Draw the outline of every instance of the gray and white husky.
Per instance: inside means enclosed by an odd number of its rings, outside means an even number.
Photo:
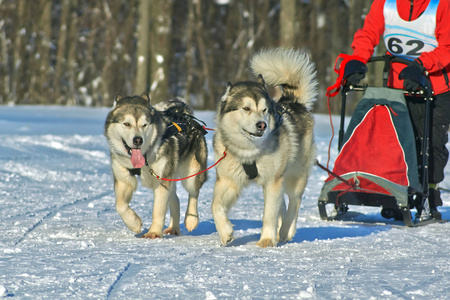
[[[152,106],[147,95],[127,97],[116,96],[114,107],[107,116],[104,133],[109,143],[117,211],[128,228],[137,233],[141,232],[142,223],[141,219],[129,206],[133,193],[136,189],[138,184],[136,175],[140,176],[142,184],[154,190],[154,201],[151,227],[142,237],[152,239],[160,237],[164,234],[180,235],[180,207],[177,195],[175,182],[162,180],[160,178],[172,179],[178,177],[185,177],[198,172],[206,168],[207,150],[204,134],[196,121],[191,118],[193,114],[190,108],[182,101],[178,99],[171,100]],[[197,207],[199,191],[206,179],[206,173],[202,173],[181,182],[189,194],[189,201],[185,217],[185,225],[188,231],[194,230],[199,222]],[[169,205],[170,211],[170,224],[164,231],[165,215]]]
[[[263,223],[260,239],[256,245],[263,247],[277,246],[278,241],[290,241],[296,233],[296,223],[302,196],[315,155],[313,132],[314,121],[310,110],[317,96],[317,85],[315,67],[306,54],[290,49],[276,48],[261,51],[252,58],[251,67],[254,74],[258,77],[256,82],[238,82],[234,84],[228,83],[225,93],[222,97],[216,116],[216,129],[213,141],[215,155],[218,159],[226,152],[226,156],[217,166],[217,172],[212,209],[215,224],[222,244],[225,245],[233,240],[233,229],[227,214],[244,187],[253,182],[263,187],[264,200]],[[271,98],[265,84],[265,80],[270,85],[282,87],[281,97],[276,101]],[[287,212],[284,200],[284,193],[288,195],[289,201]]]

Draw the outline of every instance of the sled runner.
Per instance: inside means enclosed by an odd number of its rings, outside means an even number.
[[[405,225],[410,227],[423,225],[434,222],[447,222],[443,220],[436,220],[431,217],[428,201],[428,158],[430,103],[432,99],[431,83],[425,81],[422,85],[426,98],[425,132],[421,152],[423,162],[422,167],[418,166],[415,138],[406,103],[403,90],[387,88],[388,69],[391,62],[397,62],[409,64],[408,60],[390,56],[373,57],[370,62],[379,61],[384,61],[385,65],[383,76],[383,87],[347,86],[342,87],[342,100],[340,126],[338,141],[338,155],[335,161],[333,172],[329,171],[329,176],[325,181],[318,200],[318,206],[321,219],[330,220],[340,219],[347,212],[349,205],[383,207],[382,214],[384,218],[383,212],[398,212],[399,215],[394,216],[396,220],[403,220]],[[346,99],[347,94],[353,91],[364,91],[364,96],[356,108],[344,133],[344,126]],[[326,207],[329,203],[334,206],[332,216],[328,215]],[[410,214],[413,208],[417,210],[414,220]]]

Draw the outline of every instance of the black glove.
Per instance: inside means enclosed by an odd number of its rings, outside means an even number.
[[[399,80],[404,80],[403,85],[404,89],[410,92],[416,91],[420,87],[426,88],[428,80],[425,75],[425,69],[421,63],[416,60],[408,66],[403,69],[398,76]]]
[[[366,73],[368,69],[366,65],[362,62],[358,60],[351,60],[346,63],[343,76],[344,82],[350,85],[355,85],[359,84],[360,81],[365,78],[365,73]]]

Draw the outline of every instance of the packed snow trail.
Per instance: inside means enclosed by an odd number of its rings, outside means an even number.
[[[274,248],[262,249],[254,245],[259,239],[263,206],[261,187],[252,186],[245,190],[230,214],[236,238],[230,246],[221,248],[210,210],[215,176],[214,168],[209,173],[209,178],[202,189],[199,201],[200,224],[196,230],[188,233],[182,224],[182,236],[153,240],[142,239],[127,229],[115,210],[113,186],[107,144],[103,134],[103,125],[108,108],[93,108],[40,106],[0,107],[0,249],[0,297],[23,299],[73,298],[82,299],[309,299],[446,299],[450,293],[450,224],[435,224],[419,228],[403,228],[401,222],[383,220],[379,208],[351,207],[358,223],[321,221],[317,205],[318,195],[327,174],[318,167],[314,167],[303,199],[294,240]],[[315,131],[319,162],[326,163],[330,132],[328,116],[315,115],[316,123]],[[139,186],[131,205],[142,218],[146,230],[151,223],[152,192]],[[443,193],[444,206],[440,210],[444,218],[450,219],[450,193]],[[200,111],[195,115],[212,127],[214,113]],[[214,164],[211,132],[206,135],[209,149],[208,165]],[[187,193],[179,188],[182,218],[187,204]],[[443,188],[450,188],[450,175],[447,167]],[[335,143],[332,149],[332,164],[337,154]]]

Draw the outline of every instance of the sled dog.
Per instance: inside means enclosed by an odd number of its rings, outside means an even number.
[[[186,177],[206,169],[207,149],[203,129],[192,117],[193,113],[187,105],[179,99],[174,99],[152,106],[147,95],[136,96],[124,97],[117,96],[113,108],[108,114],[105,124],[104,132],[110,148],[111,166],[114,179],[116,210],[128,228],[136,233],[141,233],[142,220],[129,205],[138,184],[136,176],[140,176],[142,184],[154,190],[154,202],[152,214],[152,222],[148,232],[141,237],[154,239],[166,234],[180,235],[180,207],[177,195],[175,182],[162,180],[158,178],[167,178]],[[199,222],[197,207],[199,191],[206,179],[206,173],[202,173],[181,182],[189,194],[189,200],[185,217],[185,225],[188,231],[194,230]],[[170,210],[170,225],[163,231],[167,206]]]
[[[233,230],[227,214],[244,187],[253,182],[263,187],[264,205],[261,235],[257,245],[261,247],[274,247],[277,243],[291,240],[296,232],[296,223],[302,195],[306,185],[311,166],[315,158],[315,148],[313,136],[314,119],[310,111],[317,96],[317,86],[315,66],[304,53],[290,49],[277,48],[262,50],[252,58],[250,64],[253,72],[257,78],[256,82],[246,81],[233,84],[229,82],[219,105],[216,117],[216,129],[213,141],[213,145],[216,158],[221,157],[225,151],[227,156],[217,166],[217,171],[212,208],[213,218],[223,246],[233,241]],[[276,101],[270,97],[265,82],[274,86],[280,86],[282,90],[281,97]],[[289,201],[287,212],[284,200],[284,193],[288,195]]]

